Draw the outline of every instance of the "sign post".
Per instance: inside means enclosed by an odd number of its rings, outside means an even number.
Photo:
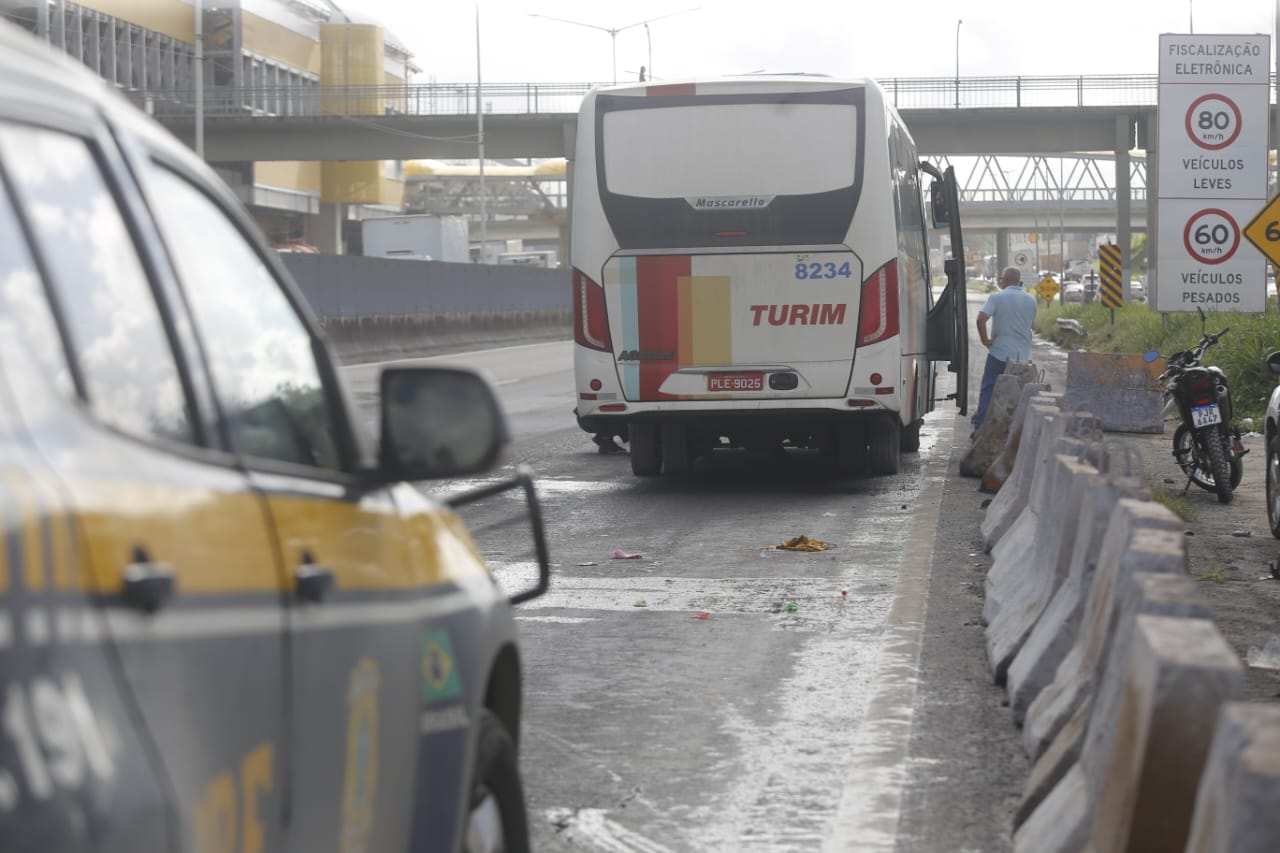
[[[1163,312],[1193,311],[1200,308],[1260,313],[1265,307],[1265,262],[1248,252],[1239,252],[1245,227],[1267,196],[1270,40],[1266,35],[1165,35],[1160,36],[1157,268],[1161,278],[1155,290],[1156,310]]]

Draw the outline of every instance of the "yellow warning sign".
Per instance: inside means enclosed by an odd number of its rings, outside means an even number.
[[[1036,288],[1037,294],[1043,299],[1047,301],[1051,301],[1056,297],[1060,290],[1059,284],[1052,276],[1046,275],[1038,282]]]
[[[1256,247],[1274,264],[1280,264],[1280,194],[1274,196],[1244,229],[1245,237]]]
[[[1099,272],[1100,276],[1099,297],[1103,306],[1109,308],[1117,308],[1123,304],[1123,288],[1121,274],[1121,257],[1120,246],[1113,244],[1104,244],[1098,247],[1099,259]]]

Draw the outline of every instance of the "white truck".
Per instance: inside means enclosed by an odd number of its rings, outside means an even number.
[[[367,218],[362,221],[363,255],[373,257],[470,263],[469,224],[463,216],[442,216],[426,214]]]

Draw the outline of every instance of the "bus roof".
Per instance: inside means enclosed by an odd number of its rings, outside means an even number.
[[[639,82],[600,87],[592,91],[601,94],[636,96],[663,94],[688,94],[717,92],[723,94],[744,93],[766,91],[821,91],[858,87],[880,89],[879,84],[872,78],[836,78],[813,74],[791,73],[787,74],[748,74],[714,77],[688,78],[679,80]]]

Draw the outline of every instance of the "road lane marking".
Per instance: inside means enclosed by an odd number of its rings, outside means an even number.
[[[927,464],[912,527],[914,533],[905,541],[900,571],[886,625],[884,645],[878,661],[866,714],[858,731],[839,807],[822,849],[827,853],[895,850],[903,790],[908,778],[908,756],[919,677],[919,664],[941,503],[954,435],[954,418],[945,418],[938,426],[938,451]]]
[[[574,810],[553,807],[545,812],[548,822],[563,828],[562,837],[570,841],[583,844],[590,850],[606,853],[674,853],[671,849],[641,835],[608,818],[606,810],[586,808]]]

